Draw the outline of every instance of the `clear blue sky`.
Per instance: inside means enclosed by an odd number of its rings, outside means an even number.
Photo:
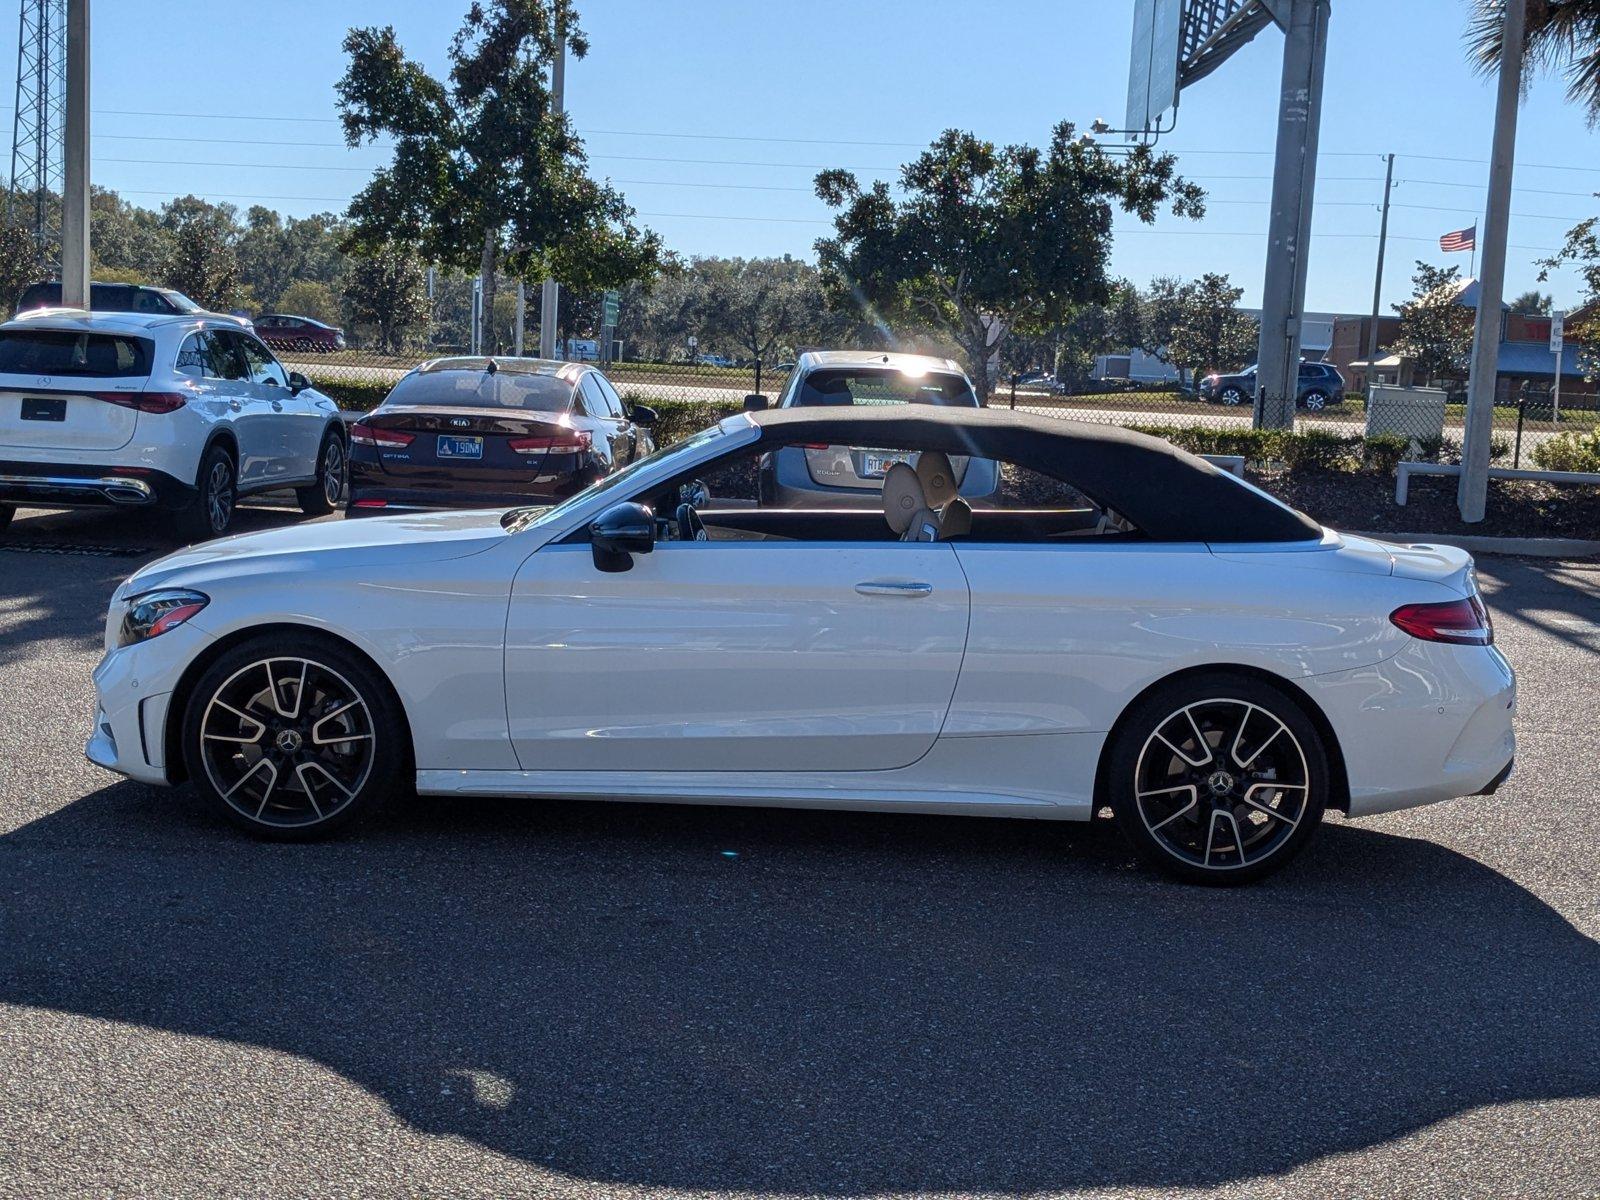
[[[842,166],[884,178],[945,127],[966,128],[997,141],[1042,142],[1055,120],[1119,119],[1124,105],[1132,0],[809,0],[803,5],[731,0],[661,3],[656,0],[579,1],[593,51],[568,69],[568,106],[589,147],[595,174],[611,177],[671,248],[690,254],[811,254],[811,242],[828,231],[826,208],[809,193],[819,167]],[[94,16],[95,181],[151,206],[182,192],[301,214],[339,208],[384,156],[381,148],[343,149],[334,119],[333,85],[344,68],[339,43],[348,25],[393,23],[410,54],[438,68],[466,0],[287,0],[199,5],[99,0]],[[1413,258],[1468,266],[1468,256],[1440,254],[1437,235],[1473,222],[1482,202],[1493,100],[1491,84],[1468,71],[1460,41],[1467,0],[1334,0],[1308,308],[1362,312],[1370,303],[1384,151],[1399,153],[1384,304],[1405,296]],[[1141,284],[1154,275],[1225,271],[1259,303],[1281,37],[1272,29],[1184,96],[1177,133],[1165,142],[1211,194],[1206,221],[1119,222],[1112,268]],[[1600,210],[1600,138],[1550,79],[1536,81],[1522,110],[1507,292],[1535,286],[1534,264],[1575,220]],[[0,63],[15,62],[15,19],[0,19]],[[1578,299],[1570,273],[1548,284],[1563,307]],[[173,113],[227,113],[228,119],[186,119]]]

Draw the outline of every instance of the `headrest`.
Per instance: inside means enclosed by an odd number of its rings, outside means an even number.
[[[896,534],[904,533],[908,529],[917,513],[927,508],[922,485],[915,470],[904,462],[898,462],[891,466],[884,478],[883,499],[885,520]]]
[[[940,515],[940,540],[948,540],[955,537],[969,535],[972,527],[972,509],[966,500],[957,496],[944,507]]]
[[[941,451],[924,451],[917,457],[916,474],[921,483],[924,497],[928,506],[939,509],[958,495],[954,471],[949,456]]]

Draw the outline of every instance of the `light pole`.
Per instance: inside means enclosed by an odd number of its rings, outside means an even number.
[[[1366,348],[1367,368],[1366,377],[1367,408],[1371,409],[1372,389],[1376,380],[1376,365],[1379,337],[1379,327],[1382,283],[1392,184],[1392,177],[1395,155],[1389,152],[1387,159],[1379,242],[1376,264],[1372,308]]]
[[[540,319],[540,358],[549,359],[556,357],[557,320],[559,300],[559,285],[554,279],[546,279],[542,284]],[[564,35],[558,35],[551,71],[551,103],[553,112],[558,114],[564,112],[564,66],[566,42]]]

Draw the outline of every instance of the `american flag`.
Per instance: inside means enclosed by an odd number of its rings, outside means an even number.
[[[1475,239],[1476,229],[1475,224],[1467,228],[1446,233],[1440,237],[1440,250],[1446,252],[1463,252],[1475,249]]]

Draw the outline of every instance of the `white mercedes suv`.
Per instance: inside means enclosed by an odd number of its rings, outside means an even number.
[[[347,439],[336,405],[299,374],[286,372],[265,345],[239,321],[214,314],[87,313],[81,310],[45,309],[0,324],[0,530],[8,524],[16,507],[155,507],[172,511],[183,532],[195,540],[227,532],[240,495],[293,488],[303,512],[318,516],[332,511],[346,487]]]

